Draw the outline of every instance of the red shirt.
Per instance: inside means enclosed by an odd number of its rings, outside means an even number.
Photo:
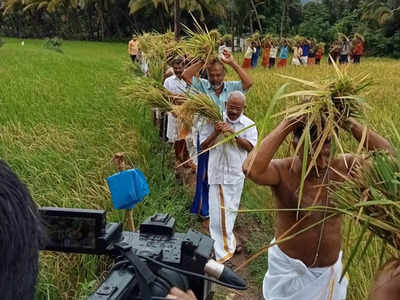
[[[362,42],[359,43],[355,46],[354,55],[362,55],[363,53],[364,47]]]

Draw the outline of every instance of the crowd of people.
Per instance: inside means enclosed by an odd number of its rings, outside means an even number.
[[[258,133],[253,121],[245,115],[246,106],[250,105],[245,96],[254,83],[244,68],[257,65],[257,45],[254,41],[246,52],[243,65],[239,65],[228,50],[222,46],[218,58],[189,64],[183,57],[177,57],[169,63],[171,67],[165,73],[164,88],[177,95],[193,90],[208,95],[218,106],[224,117],[224,121],[214,123],[204,119],[198,119],[190,132],[184,132],[173,114],[167,115],[167,139],[174,144],[177,164],[195,169],[196,175],[196,190],[190,213],[201,217],[215,243],[214,248],[216,261],[233,267],[232,257],[241,251],[240,238],[235,235],[235,221],[240,205],[245,177],[258,184],[269,186],[273,192],[277,209],[281,210],[276,214],[275,237],[271,242],[268,252],[268,271],[265,276],[262,289],[263,297],[268,300],[283,299],[307,299],[342,300],[346,299],[348,279],[340,280],[343,271],[341,241],[342,217],[335,216],[320,224],[326,216],[320,212],[297,212],[303,164],[303,155],[311,155],[300,151],[297,155],[280,159],[274,158],[280,147],[291,135],[294,149],[301,142],[300,138],[305,129],[303,119],[284,120],[263,139],[258,149],[254,150],[258,140]],[[333,205],[328,195],[328,188],[331,182],[343,182],[353,166],[365,164],[364,158],[352,153],[338,156],[331,162],[331,141],[327,138],[317,159],[315,168],[305,179],[302,197],[302,208]],[[381,150],[392,152],[392,147],[386,139],[352,119],[348,119],[340,125],[359,142],[363,140],[366,150]],[[293,46],[293,63],[297,65],[319,64],[323,51],[307,41],[302,41]],[[289,54],[289,43],[285,40],[279,45],[272,43],[264,43],[263,66],[273,67],[278,54],[278,66],[285,67]],[[350,43],[346,38],[333,43],[330,52],[332,57],[342,63],[347,63],[346,57],[352,54],[356,64],[362,53],[362,43]],[[236,135],[234,142],[217,146],[190,161],[189,157],[208,149],[216,144],[224,134],[232,135],[247,127],[251,128]],[[237,73],[240,81],[226,81],[227,65]],[[371,300],[381,299],[388,291],[383,288],[371,295]],[[310,137],[315,139],[314,128],[310,128]],[[395,294],[388,299],[398,299],[398,288]],[[277,243],[289,235],[293,238]],[[318,140],[311,140],[313,146],[318,144]]]
[[[262,42],[258,40],[249,41],[249,45],[245,52],[242,67],[246,69],[253,68],[258,66],[258,60],[261,55],[262,61],[261,65],[265,68],[273,68],[276,64],[279,68],[287,66],[290,53],[292,53],[292,59],[291,64],[299,66],[319,65],[325,52],[325,43],[317,43],[315,39],[283,39],[280,41],[277,39],[270,39],[266,38]],[[339,39],[334,41],[330,46],[328,52],[328,63],[332,64],[332,59],[335,63],[344,64],[351,62],[359,64],[364,51],[364,41],[362,37],[356,36],[351,40],[344,35]]]

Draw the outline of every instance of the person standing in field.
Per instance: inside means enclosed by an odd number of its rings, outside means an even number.
[[[246,92],[253,84],[252,79],[248,76],[247,72],[236,63],[231,53],[225,49],[223,53],[223,57],[219,59],[215,58],[208,62],[200,61],[185,69],[183,75],[183,79],[194,89],[209,96],[219,107],[223,113],[226,108],[226,102],[230,93],[236,91]],[[198,214],[205,220],[209,219],[209,201],[208,203],[209,188],[207,175],[209,152],[206,152],[198,157],[196,191],[193,203],[191,209],[191,214]],[[229,65],[236,72],[241,81],[225,81],[226,71],[225,65]],[[208,79],[201,79],[197,77],[199,72],[207,62],[207,67]],[[198,133],[196,139],[199,153],[205,149],[201,147]],[[201,128],[197,128],[198,132]],[[206,222],[205,225],[209,226]]]
[[[189,159],[189,155],[186,138],[190,138],[190,131],[185,130],[181,124],[177,120],[172,113],[168,113],[167,116],[168,119],[167,124],[167,130],[166,135],[170,143],[173,143],[175,152],[176,161],[176,165],[179,165]],[[184,69],[184,58],[178,57],[173,59],[171,64],[173,69],[173,75],[165,79],[164,86],[167,90],[176,95],[181,95],[186,93],[187,89],[187,83],[183,80],[182,76]],[[193,166],[193,162],[192,164],[184,165],[189,167]],[[175,104],[181,104],[179,101]]]
[[[324,53],[324,46],[323,44],[319,44],[318,46],[317,44],[317,50],[315,56],[315,61],[316,65],[320,65],[321,60]]]
[[[263,49],[262,66],[265,68],[269,66],[269,62],[270,54],[271,44],[269,40],[267,39],[265,39],[263,43]]]
[[[272,41],[271,45],[270,54],[269,64],[269,68],[273,68],[275,65],[277,54],[278,50],[277,43],[276,41]]]
[[[310,48],[308,58],[308,65],[315,65],[315,60],[317,48],[315,39],[311,39]]]
[[[249,69],[251,66],[252,57],[253,55],[256,51],[255,42],[251,42],[251,43],[247,49],[245,54],[242,66],[245,69]]]
[[[346,277],[339,283],[342,272],[341,229],[343,217],[322,212],[313,212],[297,211],[299,204],[299,193],[302,175],[303,154],[308,156],[306,169],[311,159],[311,153],[303,153],[301,144],[298,156],[279,159],[273,159],[280,147],[291,133],[293,134],[293,145],[296,149],[305,128],[304,120],[298,119],[285,119],[263,140],[259,149],[249,154],[243,167],[245,175],[257,184],[270,186],[274,194],[278,211],[276,217],[275,238],[272,243],[291,235],[295,236],[288,240],[271,246],[268,251],[268,270],[264,278],[263,289],[264,298],[270,300],[282,299],[291,300],[344,300],[346,296],[348,281]],[[331,142],[329,137],[325,142],[319,155],[316,159],[316,165],[305,179],[300,206],[303,209],[314,206],[327,207],[333,205],[328,192],[328,188],[331,182],[343,182],[346,176],[353,176],[352,167],[366,163],[360,156],[352,154],[346,154],[331,158]],[[379,150],[392,151],[390,144],[382,137],[368,129],[364,147],[368,150]],[[359,143],[362,139],[364,129],[362,125],[349,118],[343,125],[344,129],[350,132]],[[317,127],[313,125],[309,131],[313,147],[319,144]]]
[[[245,177],[242,170],[242,166],[248,154],[255,146],[257,142],[258,134],[255,126],[241,133],[235,138],[234,143],[228,143],[215,147],[209,151],[209,158],[208,179],[209,187],[210,223],[209,227],[211,238],[215,241],[214,250],[217,262],[222,263],[228,262],[236,252],[240,252],[241,248],[238,241],[233,232],[237,211],[239,208]],[[245,97],[243,93],[239,91],[234,91],[229,94],[224,115],[224,122],[208,123],[204,124],[200,132],[201,149],[206,149],[212,146],[218,142],[221,134],[227,134],[231,135],[255,123],[244,115],[245,103]]]
[[[251,68],[253,68],[257,67],[258,63],[258,61],[260,53],[260,43],[261,42],[257,41],[253,43],[255,43],[255,51],[252,55],[251,60]]]
[[[336,40],[331,44],[329,51],[330,58],[328,55],[328,63],[331,64],[332,64],[332,61],[336,63],[337,63],[339,55],[340,55],[341,44],[340,41]]]
[[[303,65],[306,66],[308,63],[308,59],[310,48],[310,44],[308,40],[306,39],[304,39],[302,45],[302,55],[301,60]]]
[[[297,42],[295,47],[293,49],[293,55],[292,64],[299,66],[302,65],[301,57],[302,55],[302,50],[301,43],[299,42]]]
[[[139,43],[139,42],[136,35],[134,34],[128,45],[128,52],[131,58],[132,62],[134,62],[134,63],[138,61]]]
[[[283,40],[282,44],[280,48],[279,56],[278,67],[286,67],[287,63],[287,60],[289,56],[289,52],[288,45],[286,40]]]
[[[363,55],[364,49],[364,43],[359,37],[358,39],[357,37],[355,46],[353,50],[353,60],[354,64],[359,64],[360,62],[361,56]]]
[[[339,62],[341,64],[348,64],[349,62],[349,56],[351,52],[351,46],[350,41],[346,38],[348,37],[343,36],[342,39],[340,51],[340,55]]]

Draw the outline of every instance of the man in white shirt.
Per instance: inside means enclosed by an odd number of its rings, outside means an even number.
[[[186,140],[189,136],[190,132],[184,132],[181,127],[176,118],[170,113],[168,113],[167,136],[169,142],[174,144],[177,165],[189,159],[189,155],[186,144]],[[183,58],[178,57],[173,60],[171,65],[175,74],[167,78],[164,82],[164,87],[170,92],[178,95],[183,94],[187,91],[187,83],[183,80],[182,76],[184,69],[184,62]]]
[[[233,143],[226,143],[210,150],[208,174],[209,192],[210,235],[215,240],[214,248],[217,261],[221,263],[227,262],[235,253],[237,242],[233,232],[234,224],[239,206],[245,178],[242,170],[242,166],[249,152],[253,149],[257,142],[258,134],[255,126],[243,132],[236,137]],[[218,142],[218,138],[225,133],[233,134],[255,123],[251,120],[243,115],[245,104],[245,97],[243,93],[238,91],[230,92],[226,106],[226,113],[224,113],[225,122],[209,123],[203,124],[200,128],[200,140],[202,149],[206,149]]]

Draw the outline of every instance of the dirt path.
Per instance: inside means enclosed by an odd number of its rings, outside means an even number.
[[[263,300],[262,296],[261,287],[256,286],[251,283],[251,275],[249,271],[248,267],[244,267],[237,273],[248,283],[249,289],[245,291],[239,291],[217,286],[215,295],[213,300]],[[251,257],[247,246],[249,242],[248,231],[249,227],[241,226],[237,226],[235,229],[235,236],[239,237],[239,239],[243,249],[240,254],[235,254],[233,258],[231,259],[234,266],[234,268],[242,265],[245,261]]]

